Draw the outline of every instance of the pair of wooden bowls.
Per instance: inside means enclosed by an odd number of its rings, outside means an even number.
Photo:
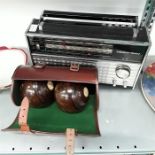
[[[30,105],[31,107],[38,108],[43,108],[48,106],[52,104],[55,99],[57,104],[59,108],[64,111],[67,112],[73,113],[74,112],[78,112],[82,111],[85,107],[87,103],[89,96],[89,91],[87,87],[80,84],[65,82],[58,82],[55,86],[54,83],[51,81],[23,81],[21,85],[20,86],[21,97],[23,98],[26,97],[29,99]]]

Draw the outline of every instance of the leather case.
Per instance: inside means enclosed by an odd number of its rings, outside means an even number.
[[[100,134],[98,125],[97,112],[99,104],[98,89],[98,83],[97,72],[96,68],[80,68],[79,70],[75,71],[70,70],[68,67],[40,66],[19,66],[15,71],[12,78],[13,82],[12,89],[12,97],[13,101],[16,106],[21,106],[20,111],[16,119],[13,123],[8,129],[19,129],[26,131],[38,132],[51,133],[64,133],[67,128],[74,128],[78,133],[83,134]],[[90,90],[90,94],[89,99],[87,105],[83,111],[78,113],[67,113],[60,110],[57,105],[55,100],[49,107],[37,109],[37,108],[28,107],[26,102],[22,103],[22,99],[20,89],[21,82],[26,80],[35,81],[47,81],[60,82],[58,81],[77,83],[86,84]],[[25,124],[19,120],[22,116],[21,112],[22,108],[21,103],[26,107],[27,111],[27,115],[24,114]]]

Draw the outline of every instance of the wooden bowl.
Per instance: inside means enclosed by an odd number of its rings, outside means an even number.
[[[56,85],[54,93],[55,93],[55,98],[60,109],[66,112],[70,112],[71,113],[75,112],[79,112],[83,110],[87,104],[87,103],[89,96],[89,92],[88,88],[80,84],[64,82],[61,82]]]
[[[52,103],[54,99],[54,86],[52,81],[23,81],[23,82],[20,86],[21,97],[24,98],[25,96],[28,97],[30,104],[31,107],[37,108],[41,108],[46,107],[52,104]]]

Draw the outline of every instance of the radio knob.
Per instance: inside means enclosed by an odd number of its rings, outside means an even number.
[[[127,79],[130,75],[130,68],[126,65],[119,65],[121,66],[117,66],[116,70],[115,70],[117,77],[121,78],[122,79]]]
[[[116,79],[114,79],[113,78],[112,83],[114,87],[118,84],[117,83]]]
[[[124,88],[127,88],[127,83],[128,85],[127,81],[123,81],[123,84]]]

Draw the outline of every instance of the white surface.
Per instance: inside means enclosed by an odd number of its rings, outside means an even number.
[[[0,75],[1,73],[0,78],[0,88],[3,87],[10,85],[12,82],[11,78],[13,73],[14,73],[14,71],[17,67],[17,66],[21,65],[25,65],[26,63],[26,55],[22,50],[14,49],[9,49],[7,50],[0,50]]]
[[[32,19],[33,18],[38,18],[44,9],[51,10],[71,11],[86,12],[110,13],[122,14],[137,15],[141,18],[142,13],[146,0],[92,0],[77,0],[79,1],[71,0],[0,0],[0,22],[1,20],[0,27],[0,46],[3,45],[13,47],[27,47],[26,39],[25,38],[24,34],[26,30]],[[152,34],[153,45],[154,44],[155,44],[155,29]],[[154,45],[151,50],[150,54],[153,54],[155,47],[155,45]]]

